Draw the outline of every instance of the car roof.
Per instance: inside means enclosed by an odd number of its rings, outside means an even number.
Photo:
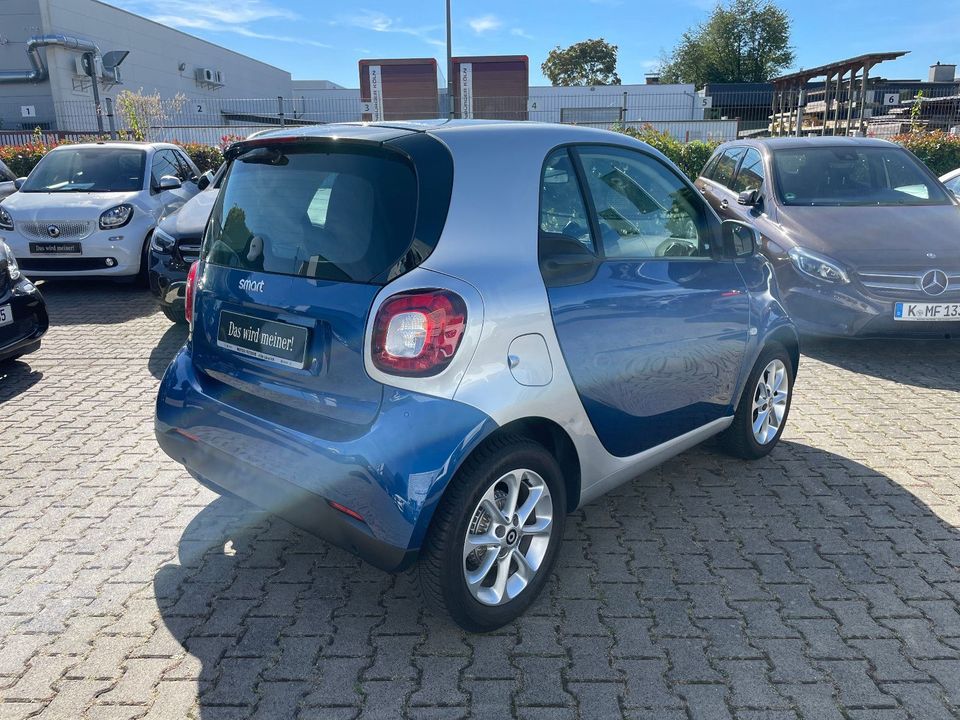
[[[171,149],[178,149],[178,146],[172,143],[154,142],[124,141],[118,141],[107,140],[103,141],[80,143],[73,143],[62,145],[52,149],[51,152],[59,150],[80,149],[106,147],[144,150]]]
[[[506,133],[527,133],[548,134],[559,139],[558,144],[565,142],[599,142],[614,139],[623,144],[633,144],[649,147],[627,135],[594,128],[563,124],[515,120],[467,120],[427,119],[423,120],[342,123],[310,125],[278,129],[257,135],[249,142],[261,142],[265,140],[281,138],[347,138],[383,142],[414,133],[425,133],[440,137],[454,133],[465,133],[484,137]]]
[[[725,143],[720,147],[739,146],[752,146],[771,150],[787,148],[855,146],[880,147],[897,147],[894,143],[876,138],[819,136],[817,137],[787,137],[757,138],[729,141]]]

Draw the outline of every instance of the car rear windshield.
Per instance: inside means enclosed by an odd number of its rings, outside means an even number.
[[[835,146],[781,149],[773,151],[773,162],[779,198],[784,205],[845,206],[942,205],[951,202],[938,183],[927,173],[911,155],[899,148]]]
[[[128,192],[141,190],[143,186],[146,155],[144,150],[103,146],[94,148],[75,148],[59,149],[46,155],[33,170],[22,187],[20,192]]]
[[[204,256],[207,263],[238,269],[319,279],[369,282],[392,266],[411,246],[417,211],[417,180],[411,164],[397,152],[356,146],[333,150],[326,145],[295,148],[279,145],[251,149],[232,162],[211,216],[204,239]]]

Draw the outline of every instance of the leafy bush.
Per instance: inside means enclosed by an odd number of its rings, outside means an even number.
[[[960,167],[960,136],[948,134],[941,130],[916,132],[895,136],[893,140],[909,150],[928,166],[933,173],[939,176]]]
[[[221,148],[217,146],[212,146],[200,143],[178,143],[197,166],[202,173],[209,170],[214,172],[223,163],[223,152]]]
[[[696,179],[704,165],[720,142],[714,141],[703,141],[697,140],[685,143],[678,140],[666,131],[658,130],[650,125],[645,125],[639,129],[631,128],[620,129],[623,133],[647,143],[664,154],[673,162],[692,180]]]

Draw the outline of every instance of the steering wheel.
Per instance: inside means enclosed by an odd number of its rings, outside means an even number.
[[[696,255],[699,250],[698,242],[687,239],[671,237],[661,242],[656,248],[655,253],[655,257],[688,257]]]

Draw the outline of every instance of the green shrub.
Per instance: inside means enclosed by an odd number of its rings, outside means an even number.
[[[640,140],[660,151],[681,169],[691,180],[695,180],[719,142],[715,141],[703,141],[697,140],[685,143],[678,140],[668,132],[659,130],[650,125],[644,125],[640,129],[632,128],[619,129],[623,133]]]
[[[929,167],[932,172],[939,176],[960,167],[960,136],[948,134],[941,130],[916,132],[896,136],[892,139],[910,151]]]
[[[220,147],[216,146],[212,146],[200,143],[178,143],[197,166],[201,172],[216,171],[223,162],[223,153]]]

